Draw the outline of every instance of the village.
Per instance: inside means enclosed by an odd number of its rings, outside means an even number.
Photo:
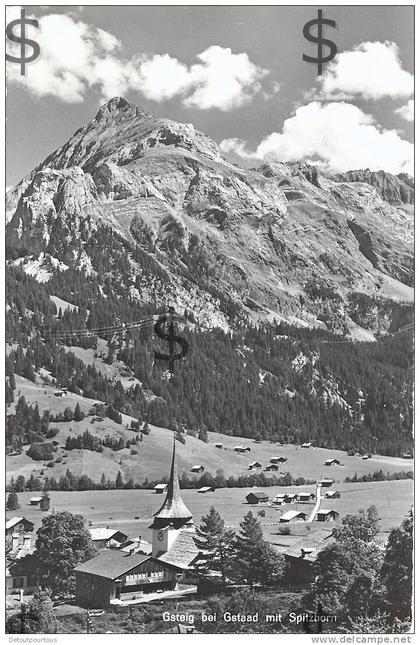
[[[200,556],[194,537],[201,518],[195,510],[200,499],[201,513],[212,504],[221,511],[228,502],[230,526],[235,526],[248,508],[259,518],[267,541],[283,556],[288,566],[289,581],[295,585],[310,585],[314,579],[313,564],[318,554],[332,538],[332,527],[337,525],[344,514],[366,505],[365,485],[361,484],[361,494],[357,495],[360,485],[334,481],[334,476],[318,478],[314,484],[279,488],[275,486],[263,489],[219,489],[211,485],[180,492],[176,442],[174,437],[169,479],[147,491],[124,491],[130,508],[136,509],[138,495],[148,495],[145,517],[119,521],[116,512],[106,521],[93,523],[91,519],[98,515],[93,502],[100,491],[52,493],[52,507],[48,513],[71,508],[70,499],[80,508],[81,494],[85,500],[84,516],[88,522],[88,532],[98,555],[75,567],[76,587],[75,604],[80,607],[95,608],[141,604],[159,600],[194,596],[197,592],[198,579],[194,566]],[[9,518],[6,523],[7,593],[11,609],[30,597],[38,587],[39,581],[28,571],[21,570],[19,576],[12,575],[9,568],[17,561],[25,562],[35,549],[36,532],[44,514],[40,509],[43,496],[25,493],[20,497],[28,501],[21,515],[8,514]],[[411,505],[411,482],[407,481],[372,482],[370,497],[378,504],[381,515],[389,514],[389,527],[398,523],[391,514],[391,492],[393,496],[393,513],[397,505],[398,522]],[[265,465],[266,472],[278,471],[279,465],[287,462],[287,456],[273,455]],[[342,463],[335,457],[324,460],[325,470],[332,471]],[[106,491],[108,512],[113,509],[112,500],[122,491]],[[264,465],[258,461],[250,461],[248,471],[260,471]],[[252,449],[246,445],[234,446],[234,451],[248,455]],[[200,474],[206,469],[202,463],[190,467],[191,473]],[[311,441],[300,445],[303,452],[313,449]],[[224,446],[216,441],[215,447],[218,451]],[[194,509],[189,511],[190,500]],[[352,495],[358,500],[355,506]]]

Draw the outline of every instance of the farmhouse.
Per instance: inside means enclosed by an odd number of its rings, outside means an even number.
[[[143,540],[140,535],[139,537],[127,541],[124,545],[120,550],[127,553],[142,553],[147,555],[151,555],[152,551],[152,545],[149,541]]]
[[[311,442],[305,442],[301,444],[301,448],[309,448],[313,447],[313,443]]]
[[[42,499],[42,497],[40,496],[35,496],[30,498],[30,505],[36,506],[39,505]]]
[[[191,468],[191,472],[196,473],[202,473],[205,469],[206,468],[202,465],[195,465]]]
[[[35,574],[36,570],[34,566],[33,558],[30,557],[33,553],[35,549],[31,542],[34,524],[22,517],[14,517],[6,522],[6,593],[9,594],[15,591],[21,591],[24,593],[32,593],[38,584],[38,580]],[[11,564],[24,558],[23,562],[25,566],[20,566],[19,576],[11,575]]]
[[[5,532],[6,544],[5,546],[6,552],[15,550],[19,544],[23,544],[27,538],[28,534],[32,533],[34,529],[34,524],[22,517],[14,517],[6,522]],[[28,539],[30,540],[30,534]]]
[[[307,514],[301,511],[297,511],[289,510],[280,517],[279,520],[280,523],[299,522],[304,522],[307,518]]]
[[[272,464],[267,465],[267,468],[266,466],[265,471],[278,471],[279,469],[278,465],[272,463]]]
[[[316,498],[314,493],[306,492],[302,492],[297,495],[298,501],[303,502],[308,502]]]
[[[153,522],[150,527],[152,531],[152,554],[141,553],[134,548],[127,551],[119,549],[106,549],[90,560],[77,566],[74,570],[76,579],[76,601],[83,606],[102,607],[114,604],[118,605],[144,598],[146,594],[151,594],[150,600],[156,599],[154,593],[162,593],[177,590],[179,585],[191,585],[184,590],[196,592],[195,579],[193,564],[198,556],[198,551],[194,541],[195,528],[192,519],[192,515],[181,498],[176,459],[176,448],[174,435],[173,456],[169,481],[165,499],[159,510],[155,513]]]
[[[236,446],[235,448],[234,446],[234,451],[238,453],[249,453],[251,449],[250,447],[244,446]]]
[[[341,497],[341,494],[337,491],[326,491],[324,497],[327,499],[337,499]]]
[[[89,532],[91,536],[91,539],[95,546],[98,550],[108,548],[119,548],[128,540],[128,536],[120,531],[114,529],[106,528],[90,528]]]
[[[339,460],[335,458],[331,458],[326,460],[325,463],[326,466],[339,465],[341,464],[340,460]]]
[[[255,461],[255,462],[250,463],[248,467],[248,470],[256,470],[261,468],[262,466],[259,462]]]
[[[317,514],[317,521],[334,521],[339,518],[339,514],[337,511],[331,510],[319,510]]]
[[[215,493],[215,487],[211,486],[204,486],[197,490],[198,493],[202,493],[203,494],[211,492]]]
[[[269,500],[268,494],[262,491],[257,491],[253,492],[250,492],[246,497],[247,502],[250,504],[258,504],[265,503]]]
[[[330,478],[322,478],[320,484],[321,482],[321,487],[331,487],[334,482],[334,480]]]
[[[321,529],[307,535],[290,547],[284,553],[284,558],[287,565],[286,574],[288,580],[294,583],[310,583],[314,581],[315,577],[313,570],[313,565],[320,551],[328,545],[328,541],[332,536],[331,532],[325,529]]]
[[[166,492],[167,488],[168,485],[164,483],[159,483],[161,484],[157,484],[154,489],[156,494],[161,494],[165,492]]]

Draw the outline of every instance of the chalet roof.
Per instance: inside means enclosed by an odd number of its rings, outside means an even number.
[[[306,516],[306,513],[302,512],[304,511],[299,511],[289,510],[281,516],[280,520],[290,520],[295,518],[301,515]]]
[[[42,500],[42,496],[34,496],[30,498],[30,500],[31,502],[35,501],[40,502]]]
[[[164,483],[160,483],[155,486],[155,489],[161,490],[165,490],[167,488],[168,484]]]
[[[337,494],[337,491],[333,491],[331,490],[326,492],[325,492],[324,496],[330,498],[328,497],[332,497]]]
[[[312,442],[305,442],[301,444],[301,447],[310,447],[312,446]]]
[[[336,458],[330,458],[325,461],[325,464],[340,463],[340,461]]]
[[[303,537],[303,538],[287,549],[284,553],[284,555],[292,558],[304,559],[311,562],[315,561],[319,552],[328,544],[327,540],[332,537],[331,531],[320,529]]]
[[[141,552],[148,555],[152,553],[152,544],[149,542],[140,538],[135,538],[129,541],[119,550],[127,553],[134,549],[138,552]]]
[[[180,531],[174,542],[169,550],[156,559],[165,563],[172,565],[181,569],[185,569],[189,567],[198,554],[199,552],[194,540],[194,534],[190,531]]]
[[[74,571],[93,574],[107,579],[114,580],[124,574],[148,560],[150,556],[140,553],[128,554],[117,549],[115,550],[111,549],[102,551],[95,557],[75,567]]]
[[[34,526],[33,522],[31,522],[28,520],[22,517],[14,517],[6,521],[6,529],[10,529],[11,528],[17,524],[23,521]]]
[[[315,496],[314,493],[305,491],[306,492],[302,492],[298,493],[299,498],[300,497],[307,496]]]
[[[256,498],[261,499],[268,499],[268,494],[262,491],[250,491],[250,493],[245,497],[249,497],[250,495],[254,495]]]
[[[171,523],[175,525],[179,524],[181,525],[192,519],[192,514],[183,501],[180,492],[179,482],[176,457],[175,432],[174,434],[173,455],[170,475],[165,499],[162,505],[154,515],[154,520],[152,526],[157,528],[161,528]]]
[[[117,534],[121,535],[123,540],[128,538],[128,536],[120,531],[119,530],[100,527],[98,528],[89,529],[90,534],[93,541],[104,540],[108,540],[117,535]]]
[[[331,513],[339,515],[338,514],[338,512],[330,509],[323,509],[325,510],[320,510],[316,513],[319,515],[327,515]]]
[[[198,493],[203,493],[207,492],[214,491],[214,487],[210,486],[204,486],[197,490]]]

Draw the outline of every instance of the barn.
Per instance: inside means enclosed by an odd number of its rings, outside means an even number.
[[[250,492],[246,497],[247,503],[250,504],[259,504],[268,502],[269,497],[268,494],[262,491],[257,491],[253,492]]]
[[[167,491],[167,484],[163,483],[159,483],[161,484],[157,484],[154,489],[156,494],[161,494]]]
[[[39,505],[42,499],[42,497],[40,496],[35,496],[30,498],[30,505],[37,506]]]
[[[202,465],[195,465],[191,468],[191,472],[196,473],[202,473],[205,469],[206,468]]]
[[[119,548],[128,540],[128,536],[122,532],[118,530],[107,528],[99,527],[97,528],[90,528],[89,531],[91,539],[95,546],[98,550],[108,548]]]
[[[335,521],[338,519],[339,515],[340,514],[336,511],[332,510],[319,510],[317,514],[317,521]]]
[[[335,458],[331,458],[326,460],[325,463],[326,466],[339,465],[341,464],[340,460],[339,460]]]
[[[309,448],[313,447],[313,446],[312,442],[305,442],[301,444],[301,448]]]
[[[278,465],[272,463],[266,466],[265,471],[278,471],[279,469]]]
[[[313,493],[307,492],[303,492],[298,494],[298,501],[303,502],[309,502],[314,499],[315,499],[315,494]]]
[[[289,510],[280,517],[279,520],[280,523],[301,522],[305,522],[307,518],[307,514],[301,511],[297,511]]]
[[[320,481],[322,487],[331,487],[334,482],[334,480],[330,478],[325,478],[321,479],[321,483]]]
[[[339,499],[341,496],[340,492],[336,491],[326,491],[324,497],[327,499]]]
[[[223,444],[221,443],[216,443],[214,444],[216,448],[221,449],[223,448]]]
[[[262,466],[260,462],[255,461],[255,462],[250,463],[248,467],[248,470],[254,470],[261,469]]]
[[[215,491],[215,487],[211,486],[205,486],[200,488],[196,491],[199,493],[204,494],[212,492],[214,493]]]

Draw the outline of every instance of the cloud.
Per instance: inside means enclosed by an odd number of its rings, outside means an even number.
[[[373,170],[381,169],[396,174],[400,172],[413,173],[413,145],[400,137],[397,131],[384,129],[369,115],[356,106],[345,102],[334,102],[323,105],[317,100],[298,108],[295,115],[285,121],[281,132],[274,132],[264,138],[254,151],[249,150],[245,142],[237,139],[224,139],[219,146],[224,153],[234,153],[243,158],[261,160],[294,161],[302,160],[315,163],[329,172],[342,172],[353,169],[366,168]]]
[[[363,42],[352,50],[339,53],[328,66],[319,81],[321,85],[321,93],[324,98],[337,98],[342,99],[359,96],[368,99],[376,100],[386,97],[397,98],[411,96],[414,90],[414,76],[402,68],[397,44],[388,41],[384,42],[375,42]]]
[[[213,45],[197,55],[197,62],[189,66],[166,53],[151,56],[139,55],[126,59],[121,56],[122,43],[112,34],[102,29],[95,28],[80,20],[74,15],[47,14],[38,19],[40,29],[30,28],[30,36],[40,44],[41,56],[28,67],[25,77],[20,75],[20,65],[8,64],[8,81],[26,88],[35,97],[53,96],[66,103],[81,103],[90,87],[98,88],[104,100],[131,90],[137,91],[150,100],[161,102],[178,96],[185,106],[206,110],[213,108],[226,111],[248,103],[256,94],[261,94],[264,98],[278,91],[278,84],[271,84],[269,90],[263,88],[261,81],[270,73],[251,61],[246,53],[233,53],[231,49]],[[20,56],[20,45],[8,42],[8,53]],[[14,11],[8,14],[8,20],[18,17],[19,12]]]
[[[406,104],[395,110],[395,113],[402,118],[407,121],[410,122],[414,121],[414,100],[410,99]]]

